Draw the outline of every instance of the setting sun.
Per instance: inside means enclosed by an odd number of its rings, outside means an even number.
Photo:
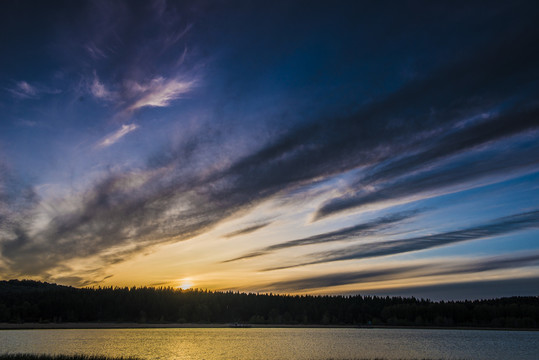
[[[192,283],[191,279],[182,279],[178,282],[180,282],[180,285],[177,287],[183,290],[185,290],[189,289],[193,287],[193,283]]]

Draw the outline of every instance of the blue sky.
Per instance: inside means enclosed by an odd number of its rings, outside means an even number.
[[[0,278],[33,278],[75,286],[111,285],[180,286],[185,283],[207,289],[294,293],[411,295],[447,299],[539,294],[539,61],[537,17],[539,8],[533,1],[484,3],[352,1],[292,1],[260,2],[238,1],[19,1],[1,3],[0,73]]]

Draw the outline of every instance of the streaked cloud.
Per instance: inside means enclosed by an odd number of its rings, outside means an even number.
[[[378,202],[396,199],[436,190],[441,194],[449,187],[460,184],[464,184],[499,173],[501,168],[513,174],[522,169],[539,164],[539,149],[530,137],[539,129],[538,117],[539,109],[533,108],[528,110],[511,112],[507,114],[492,117],[487,120],[437,136],[433,142],[427,140],[418,150],[389,161],[385,161],[370,169],[354,182],[349,192],[345,195],[328,200],[317,211],[314,219],[320,219],[333,214]],[[517,147],[508,154],[506,149],[512,146],[507,143],[498,143],[498,151],[484,151],[497,142],[509,138],[516,134],[521,134],[523,140],[515,142]],[[463,159],[453,155],[466,153],[467,158]],[[529,146],[524,149],[520,143],[528,141]],[[517,152],[522,154],[517,157],[513,156]],[[481,150],[486,154],[481,157]]]
[[[226,238],[230,238],[238,236],[243,235],[249,234],[266,227],[272,223],[273,222],[265,222],[263,223],[254,225],[244,228],[228,233],[223,236]]]
[[[531,38],[524,34],[516,41],[497,44],[457,63],[436,70],[427,76],[413,80],[387,97],[366,105],[348,116],[318,119],[299,125],[232,165],[228,171],[232,175],[239,175],[237,179],[238,188],[259,187],[259,193],[268,194],[299,184],[330,176],[361,167],[367,172],[393,162],[396,154],[410,154],[426,152],[454,126],[472,115],[490,110],[493,102],[503,102],[512,97],[517,88],[521,78],[519,74],[536,72],[535,65],[527,55],[531,45]],[[483,153],[485,159],[471,157],[446,167],[441,163],[435,168],[431,161],[442,157],[426,158],[421,163],[421,171],[407,173],[409,181],[396,177],[395,183],[371,192],[361,189],[358,195],[365,204],[382,200],[387,195],[389,199],[404,198],[427,190],[442,190],[446,187],[460,185],[465,188],[472,182],[482,177],[510,174],[526,168],[536,169],[539,147],[528,135],[530,129],[536,129],[535,108],[531,109],[529,114],[521,114],[521,108],[509,108],[501,114],[505,123],[514,118],[517,130],[508,132],[507,136],[520,134],[531,143],[529,148],[516,145],[509,151],[505,151],[502,144],[496,144],[496,140],[501,141],[506,136],[489,131],[484,135],[470,137],[463,146],[470,149],[483,144],[493,150],[493,154]],[[326,216],[332,211],[343,208],[340,204],[334,205],[330,200],[317,211],[316,218]],[[344,196],[342,201],[354,203],[354,208],[361,205],[355,201],[353,192],[350,199]],[[433,120],[431,113],[433,108],[437,109],[438,116]],[[501,59],[499,64],[488,61],[493,58]],[[516,66],[504,67],[498,66],[510,62]],[[539,54],[533,52],[530,56],[539,60]],[[505,79],[492,83],[492,78]],[[393,118],[398,118],[399,122],[391,123]],[[465,75],[471,73],[478,75],[473,77]]]
[[[126,135],[134,131],[139,128],[139,126],[135,124],[131,123],[133,124],[126,124],[122,125],[120,129],[108,135],[97,144],[98,149],[99,148],[104,148],[113,145]]]
[[[308,265],[339,261],[363,259],[400,254],[414,251],[418,251],[463,242],[494,237],[520,231],[539,228],[539,210],[534,210],[529,212],[521,213],[493,220],[489,222],[472,227],[448,232],[403,239],[371,242],[352,246],[343,249],[333,250],[311,254],[308,258],[312,259],[300,264],[287,265],[266,269],[268,271]]]
[[[388,265],[377,269],[335,273],[327,275],[315,276],[273,283],[264,288],[266,291],[276,291],[274,290],[293,292],[310,290],[315,289],[322,289],[330,287],[366,282],[380,282],[407,279],[415,279],[423,277],[435,276],[473,274],[491,271],[506,270],[528,267],[535,267],[539,266],[539,253],[535,252],[531,254],[522,254],[479,258],[471,260],[461,260],[429,262],[395,267]]]
[[[231,262],[261,256],[275,251],[294,247],[317,244],[321,244],[340,241],[348,241],[359,240],[363,237],[383,234],[384,231],[405,220],[415,217],[421,211],[415,210],[391,214],[368,222],[362,223],[334,231],[285,242],[269,246],[252,252],[233,259],[227,260],[224,262]]]

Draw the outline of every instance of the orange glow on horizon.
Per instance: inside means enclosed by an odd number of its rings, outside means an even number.
[[[179,280],[180,284],[180,285],[176,287],[179,288],[183,290],[187,290],[192,288],[194,284],[193,283],[191,279],[187,278],[186,278],[184,279]]]

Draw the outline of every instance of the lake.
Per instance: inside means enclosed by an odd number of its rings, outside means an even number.
[[[146,359],[177,360],[182,359],[314,359],[340,359],[365,358],[408,359],[413,358],[495,360],[501,359],[537,360],[539,352],[539,332],[520,331],[445,330],[407,329],[316,328],[182,328],[178,329],[66,329],[44,330],[0,330],[0,353],[17,353],[78,354],[120,356],[134,356]]]

